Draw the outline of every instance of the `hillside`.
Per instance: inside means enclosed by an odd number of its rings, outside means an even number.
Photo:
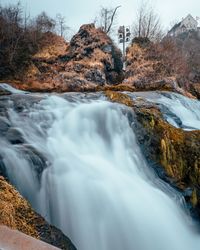
[[[110,38],[100,29],[95,28],[93,24],[83,25],[78,32],[72,39],[69,44],[65,42],[63,38],[51,33],[46,33],[41,43],[41,49],[32,56],[32,62],[21,76],[19,76],[14,79],[7,79],[15,82],[15,86],[21,89],[26,89],[36,91],[74,91],[93,90],[97,86],[102,86],[106,84],[115,84],[120,82],[123,76],[122,71],[122,58],[120,50],[115,46]]]
[[[148,39],[138,38],[133,39],[132,44],[127,49],[127,66],[124,79],[123,84],[133,87],[135,91],[166,90],[178,92],[190,96],[189,91],[193,95],[199,98],[199,77],[198,79],[199,62],[200,58],[198,54],[199,53],[198,46],[193,46],[194,43],[198,44],[197,38],[190,40],[189,36],[185,42],[179,39],[175,40],[171,38],[165,38],[161,43],[151,43]],[[189,42],[190,47],[185,44]],[[193,53],[190,53],[192,49]],[[193,57],[194,53],[196,57]]]
[[[172,38],[175,40],[177,47],[181,50],[185,57],[187,61],[189,69],[189,80],[190,80],[195,83],[198,82],[200,82],[200,30],[196,31],[190,30],[192,31],[185,32],[181,34],[180,34],[176,37]]]
[[[198,99],[200,99],[200,31],[198,28],[198,31],[191,31],[183,33],[179,35],[175,38],[175,43],[178,48],[184,55],[186,59],[188,67],[188,80],[193,84],[190,84],[188,88],[193,95],[197,96]]]

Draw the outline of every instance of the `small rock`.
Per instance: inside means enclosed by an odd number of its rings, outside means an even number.
[[[11,142],[13,144],[21,144],[25,142],[23,136],[20,131],[20,130],[15,128],[11,128],[7,131],[6,136],[7,140]]]

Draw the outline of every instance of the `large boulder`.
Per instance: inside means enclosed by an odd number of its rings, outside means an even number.
[[[77,34],[73,36],[70,43],[66,43],[63,39],[53,34],[47,34],[47,39],[43,41],[46,46],[42,46],[41,50],[34,55],[32,62],[28,69],[23,76],[23,82],[14,84],[15,87],[35,91],[78,91],[93,90],[98,86],[103,86],[107,84],[115,84],[120,83],[123,77],[122,68],[123,67],[121,51],[116,47],[108,35],[100,29],[96,28],[94,24],[89,24],[81,26],[81,27]]]
[[[120,51],[114,44],[112,40],[108,36],[105,32],[100,29],[95,28],[94,24],[87,25],[83,25],[80,29],[78,33],[73,37],[70,43],[69,52],[68,56],[74,61],[76,62],[78,61],[82,66],[83,74],[86,74],[84,68],[88,68],[89,71],[93,69],[93,72],[97,71],[101,72],[105,81],[104,83],[113,84],[119,83],[122,78],[122,69],[123,65],[122,60],[122,55]],[[89,64],[89,67],[85,66]],[[95,82],[98,83],[98,81]]]

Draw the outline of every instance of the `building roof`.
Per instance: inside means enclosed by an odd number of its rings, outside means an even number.
[[[171,28],[172,29],[168,32],[170,33],[174,31],[179,27],[180,27],[182,22],[180,22],[176,24]]]
[[[196,18],[192,18],[194,17],[190,14],[188,14],[187,17],[186,17],[180,22],[176,24],[172,27],[168,33],[174,32],[177,28],[179,28],[185,19],[190,18],[191,18],[197,22],[195,19]]]

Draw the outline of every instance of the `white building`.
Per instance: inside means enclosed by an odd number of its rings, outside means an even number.
[[[169,36],[176,36],[182,33],[186,32],[190,30],[197,30],[198,28],[198,21],[189,14],[189,15],[180,22],[179,23],[174,25],[173,27],[168,33]]]

